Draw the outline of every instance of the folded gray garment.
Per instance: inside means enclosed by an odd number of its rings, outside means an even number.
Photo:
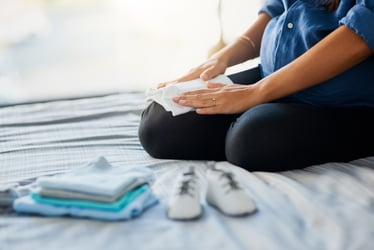
[[[63,199],[80,200],[94,201],[101,202],[106,202],[111,203],[116,201],[122,197],[128,192],[133,189],[145,183],[145,181],[141,179],[137,179],[136,181],[132,183],[128,186],[120,193],[114,196],[105,196],[93,194],[78,192],[66,190],[60,190],[56,189],[46,188],[43,187],[37,190],[37,193],[41,196],[46,197]]]

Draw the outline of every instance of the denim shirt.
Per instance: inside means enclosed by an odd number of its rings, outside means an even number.
[[[268,14],[273,18],[266,27],[262,41],[260,54],[261,60],[261,67],[263,78],[291,62],[321,40],[327,35],[341,25],[345,25],[354,31],[365,40],[369,47],[374,50],[374,0],[341,0],[337,10],[330,12],[318,2],[320,0],[267,0],[260,11]],[[284,99],[293,102],[298,102],[312,104],[317,106],[330,107],[355,107],[359,106],[374,107],[374,55],[345,72],[327,81],[294,94]]]

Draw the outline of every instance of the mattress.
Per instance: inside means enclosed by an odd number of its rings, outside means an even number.
[[[228,217],[207,205],[203,195],[202,202],[204,210],[203,215],[199,220],[182,222],[168,220],[166,216],[166,205],[173,181],[184,167],[194,166],[201,177],[212,162],[202,161],[162,160],[151,158],[142,148],[137,137],[137,130],[141,113],[146,105],[144,93],[133,92],[89,98],[20,105],[0,108],[0,187],[31,183],[38,177],[62,173],[81,166],[99,156],[104,156],[115,166],[124,168],[147,167],[153,171],[156,178],[152,188],[160,202],[156,205],[137,218],[129,221],[108,222],[66,217],[56,218],[22,215],[18,215],[12,212],[3,212],[0,216],[0,250],[25,249],[171,249],[311,249],[372,249],[374,242],[374,157],[369,157],[346,163],[329,163],[281,173],[249,172],[234,166],[230,167],[256,203],[259,211],[247,217]],[[203,177],[203,190],[205,193],[206,185]]]

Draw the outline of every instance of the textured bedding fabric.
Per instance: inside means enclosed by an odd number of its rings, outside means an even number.
[[[59,174],[83,165],[100,155],[104,156],[115,166],[124,168],[146,166],[153,170],[156,180],[151,187],[160,200],[159,204],[149,209],[141,216],[131,221],[109,222],[69,218],[53,218],[21,215],[3,212],[0,216],[0,250],[25,249],[112,249],[226,249],[329,249],[372,249],[374,242],[374,156],[348,163],[330,163],[299,170],[277,173],[254,172],[250,173],[236,167],[230,167],[257,204],[258,211],[251,216],[234,218],[225,216],[207,205],[202,198],[204,210],[203,215],[199,220],[186,222],[171,221],[167,219],[165,206],[173,181],[183,167],[195,166],[205,185],[204,174],[210,163],[201,161],[156,160],[147,155],[138,141],[137,131],[141,110],[146,106],[144,93],[128,93],[101,97],[43,103],[0,108],[0,188],[19,182],[25,183],[39,176]]]

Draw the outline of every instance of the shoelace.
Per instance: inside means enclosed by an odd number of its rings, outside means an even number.
[[[234,174],[230,172],[226,172],[222,170],[218,169],[215,169],[215,171],[217,171],[221,172],[221,174],[219,178],[224,178],[228,180],[228,183],[227,183],[222,186],[229,186],[229,189],[224,193],[226,194],[230,192],[231,191],[236,190],[240,190],[241,188],[238,183],[236,179],[235,181]]]
[[[193,168],[190,168],[190,171],[188,172],[183,173],[183,176],[188,176],[190,177],[186,180],[181,181],[181,185],[179,189],[179,195],[189,195],[192,197],[194,197],[193,193],[191,193],[189,192],[194,190],[194,186],[191,185],[191,183],[196,183],[195,178],[197,177],[195,173]]]

